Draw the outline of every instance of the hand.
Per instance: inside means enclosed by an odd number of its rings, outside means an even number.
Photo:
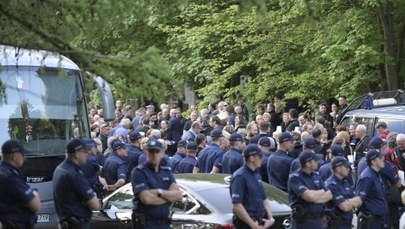
[[[264,227],[260,226],[258,221],[254,221],[254,224],[249,226],[251,227],[249,228],[254,229],[261,229]]]
[[[105,185],[103,188],[103,189],[108,191],[112,191],[116,190],[115,186],[113,185]]]
[[[264,228],[268,228],[272,226],[275,222],[275,220],[272,216],[271,219],[263,219],[264,224],[263,227]]]

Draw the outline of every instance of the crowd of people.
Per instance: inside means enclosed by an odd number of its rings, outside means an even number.
[[[336,120],[347,105],[345,96],[340,96],[337,104],[332,104],[329,110],[326,104],[321,104],[313,118],[292,108],[285,110],[277,99],[264,108],[258,107],[252,121],[246,108],[242,105],[232,105],[224,101],[200,110],[191,109],[187,118],[182,117],[181,108],[161,104],[158,110],[152,104],[135,110],[120,100],[116,102],[115,120],[107,122],[103,120],[101,109],[91,108],[89,112],[91,135],[89,139],[73,138],[67,145],[67,158],[56,170],[54,176],[54,189],[55,205],[62,228],[73,228],[72,217],[84,228],[88,228],[89,212],[99,207],[97,200],[131,181],[134,192],[134,211],[132,216],[134,228],[170,228],[169,203],[180,200],[182,195],[176,184],[173,173],[218,173],[231,174],[230,191],[234,211],[233,224],[238,228],[269,228],[274,222],[270,206],[263,191],[262,182],[266,182],[288,193],[290,207],[293,211],[292,220],[293,228],[352,228],[353,216],[358,215],[357,228],[398,228],[400,214],[404,211],[400,195],[403,188],[399,175],[405,168],[405,133],[391,133],[384,122],[379,122],[374,126],[379,136],[369,136],[373,131],[362,124],[352,123],[348,127],[339,125]],[[26,152],[22,146],[11,148],[6,143],[2,148],[3,155]],[[26,186],[21,186],[21,191],[25,190],[27,201],[37,202],[38,194]],[[79,186],[79,195],[62,196],[65,191]],[[80,212],[81,206],[73,206],[69,201],[87,203],[84,210]],[[7,157],[13,164],[20,158]],[[0,167],[9,165],[2,162]]]
[[[380,134],[376,138],[368,134],[374,132],[362,124],[352,123],[348,127],[339,125],[336,120],[347,105],[346,97],[340,96],[337,104],[333,103],[329,108],[326,104],[320,104],[313,118],[292,108],[286,111],[277,100],[262,108],[258,108],[251,122],[246,108],[242,105],[233,106],[224,100],[199,111],[192,108],[187,118],[182,117],[182,109],[162,104],[158,113],[152,104],[134,111],[117,100],[116,120],[107,124],[100,122],[100,118],[93,115],[94,137],[98,137],[101,142],[100,150],[106,161],[102,170],[108,170],[109,154],[117,150],[114,146],[116,141],[131,145],[127,150],[128,156],[122,158],[120,163],[127,166],[126,175],[120,184],[116,184],[117,178],[105,183],[101,172],[102,184],[106,190],[114,190],[129,180],[131,170],[144,162],[143,150],[148,139],[156,139],[161,142],[165,153],[161,163],[171,168],[172,173],[218,173],[233,174],[244,166],[246,160],[244,152],[248,145],[254,144],[261,150],[260,159],[261,164],[256,169],[262,181],[273,185],[289,194],[290,205],[294,213],[294,224],[299,228],[310,226],[321,228],[337,224],[341,228],[351,228],[354,208],[358,218],[359,228],[367,228],[371,226],[397,228],[402,207],[400,196],[402,187],[398,172],[405,168],[405,161],[401,154],[403,134],[390,133],[384,121],[376,124],[375,129]],[[96,109],[89,114],[97,114]],[[252,223],[244,217],[246,223]]]

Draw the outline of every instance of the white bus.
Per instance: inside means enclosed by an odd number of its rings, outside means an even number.
[[[74,137],[90,137],[90,133],[83,78],[80,69],[74,62],[63,56],[44,51],[26,50],[8,46],[0,45],[0,146],[8,139],[18,140],[35,154],[28,156],[22,171],[31,187],[38,189],[41,197],[41,208],[38,214],[38,221],[37,228],[57,228],[57,220],[54,208],[52,189],[52,179],[54,168],[65,159],[65,147],[68,140]],[[114,105],[111,91],[109,86],[101,77],[93,77],[100,92],[105,120],[114,120]]]

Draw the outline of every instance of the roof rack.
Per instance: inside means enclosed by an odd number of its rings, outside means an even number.
[[[396,89],[398,90],[386,91],[372,92],[364,94],[356,98],[343,110],[341,115],[339,115],[337,122],[339,123],[343,117],[345,113],[353,110],[360,109],[371,109],[374,107],[391,106],[395,104],[405,104],[405,91],[401,89]]]

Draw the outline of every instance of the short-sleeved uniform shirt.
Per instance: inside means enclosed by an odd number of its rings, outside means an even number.
[[[363,202],[362,206],[359,210],[367,215],[374,215],[381,216],[385,217],[388,211],[387,202],[385,196],[385,186],[379,173],[373,169],[368,166],[362,173],[359,178],[357,185],[356,192],[361,198]]]
[[[81,168],[83,173],[90,185],[91,186],[95,185],[97,181],[97,174],[100,168],[100,165],[95,155],[88,154],[86,161],[86,162]]]
[[[207,157],[207,159],[205,163],[205,168],[204,170],[208,173],[210,173],[212,170],[214,165],[221,170],[222,168],[222,158],[224,154],[224,153],[221,148],[217,145],[212,143],[212,147]]]
[[[287,191],[287,183],[289,175],[290,167],[294,159],[288,156],[286,152],[281,150],[278,150],[272,154],[268,159],[267,164],[267,172],[269,179],[269,184],[270,184],[284,191]]]
[[[232,148],[223,156],[222,161],[222,173],[227,174],[232,174],[244,164],[242,153],[238,150],[234,148]]]
[[[184,155],[179,152],[175,152],[177,153],[171,158],[170,159],[168,163],[168,166],[170,166],[172,171],[176,171],[176,168],[179,162],[183,159],[184,159],[185,155]]]
[[[139,165],[132,171],[131,180],[134,196],[133,203],[134,211],[145,215],[146,223],[148,227],[148,222],[159,220],[164,220],[168,219],[170,213],[169,211],[170,203],[166,203],[158,206],[147,205],[141,202],[139,198],[139,194],[143,191],[153,189],[159,189],[168,190],[170,186],[174,183],[176,183],[170,167],[166,166],[160,166],[159,171],[157,172],[153,170],[146,163]]]
[[[233,175],[231,179],[230,186],[230,191],[232,203],[238,203],[242,204],[251,218],[255,219],[264,218],[266,215],[265,209],[263,204],[263,200],[267,198],[264,192],[262,181],[258,170],[253,171],[245,165],[244,165],[236,171]]]
[[[53,176],[53,192],[55,204],[55,208],[59,221],[64,221],[73,216],[77,218],[89,221],[93,212],[83,205],[83,202],[86,202],[91,199],[95,196],[95,194],[84,176],[80,166],[77,165],[70,160],[66,158],[55,170]]]
[[[180,164],[177,165],[175,173],[192,173],[194,166],[197,160],[195,156],[189,155],[187,156],[178,163]]]
[[[138,161],[141,154],[143,154],[142,150],[138,147],[134,145],[129,146],[128,155],[126,158],[124,158],[126,166],[127,166],[127,180],[129,183],[131,174],[132,169],[136,167],[138,165]]]
[[[384,160],[384,168],[382,168],[379,172],[379,173],[384,184],[385,192],[387,196],[388,194],[389,196],[391,187],[390,184],[396,184],[399,180],[400,179],[395,169],[390,162]],[[364,156],[359,162],[357,167],[358,177],[360,177],[360,176],[364,170],[368,167],[367,164],[366,159]]]
[[[100,175],[101,177],[105,178],[108,185],[112,185],[116,183],[119,179],[123,179],[126,180],[127,170],[127,168],[123,159],[114,152],[106,161]]]
[[[22,223],[27,221],[32,220],[36,221],[36,217],[35,213],[28,209],[22,206],[27,204],[35,197],[32,190],[28,184],[26,184],[24,177],[20,173],[20,172],[17,168],[5,161],[1,161],[0,164],[0,221],[9,221],[15,223]]]
[[[351,211],[346,212],[342,211],[338,206],[337,208],[338,205],[344,202],[348,199],[355,197],[355,195],[354,191],[351,187],[350,183],[345,179],[340,180],[337,176],[333,175],[326,180],[325,184],[328,189],[332,192],[332,201],[334,205],[333,209],[333,213],[337,216],[341,216],[345,221],[352,221],[353,217],[353,212]],[[349,226],[340,226],[337,228],[342,229],[350,229],[351,225]]]
[[[195,167],[199,168],[200,169],[200,173],[210,173],[212,170],[213,165],[216,159],[216,156],[214,161],[213,159],[213,155],[212,157],[211,154],[217,154],[215,153],[219,151],[223,152],[222,151],[218,144],[212,143],[211,143],[200,152],[199,152],[197,161],[195,165]]]
[[[223,158],[225,154],[222,150],[221,152],[218,153],[213,165],[214,168],[215,166],[218,170],[218,173],[222,173],[222,164]]]
[[[307,174],[300,169],[290,174],[288,181],[288,189],[289,203],[291,208],[295,208],[298,204],[307,210],[308,214],[311,215],[322,214],[324,211],[324,204],[311,203],[306,201],[302,198],[303,193],[307,190],[320,190],[322,189],[327,190],[322,179],[319,175],[319,173],[315,171],[310,174]],[[309,228],[313,229],[318,228],[323,228],[322,222],[320,218],[318,219],[307,219],[301,224],[296,224],[297,228]]]

